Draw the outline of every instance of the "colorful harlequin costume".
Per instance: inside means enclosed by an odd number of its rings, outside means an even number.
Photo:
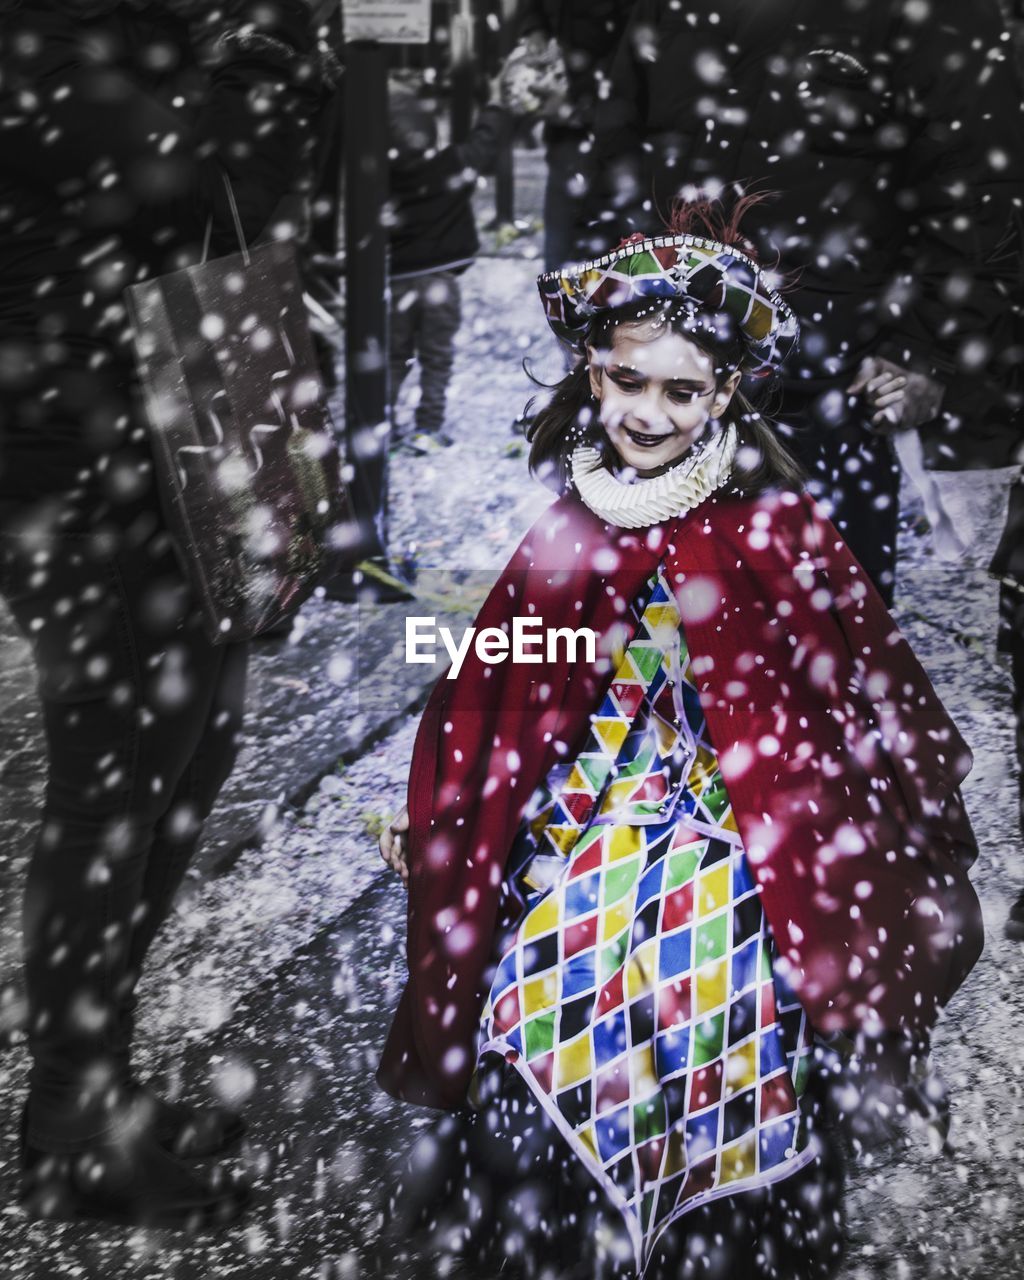
[[[977,850],[958,792],[971,758],[923,671],[843,541],[805,496],[784,492],[744,498],[718,485],[682,513],[637,531],[607,524],[573,493],[558,500],[528,533],[480,611],[478,627],[510,627],[514,616],[540,617],[547,628],[589,626],[599,635],[595,661],[493,667],[471,654],[456,681],[440,680],[422,718],[410,778],[408,982],[385,1051],[378,1079],[399,1098],[449,1108],[463,1106],[479,1063],[496,1053],[520,1076],[552,1125],[624,1216],[641,1272],[664,1229],[698,1205],[788,1178],[811,1160],[801,1103],[814,1033],[925,1034],[981,952],[979,907],[966,873]],[[778,326],[751,341],[761,366],[779,357]],[[576,292],[580,275],[566,272],[558,289]]]

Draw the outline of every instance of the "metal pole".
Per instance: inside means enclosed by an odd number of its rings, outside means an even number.
[[[355,469],[351,493],[364,540],[372,554],[383,555],[387,544],[388,387],[388,239],[380,215],[388,196],[387,146],[388,134],[387,49],[380,43],[358,40],[347,45],[345,83],[344,216],[345,228],[347,320],[345,333],[347,458]]]
[[[345,107],[343,89],[340,83],[324,107],[323,114],[324,134],[317,148],[319,163],[316,175],[317,185],[313,193],[315,206],[320,206],[314,219],[311,231],[312,246],[317,251],[335,258],[338,254],[342,203],[344,113]],[[334,0],[320,0],[314,12],[314,25],[326,28],[329,40],[340,48],[344,39],[340,7],[334,8]]]

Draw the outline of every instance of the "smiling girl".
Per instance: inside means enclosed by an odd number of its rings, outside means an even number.
[[[533,424],[531,469],[566,491],[526,536],[476,621],[509,630],[518,615],[593,628],[600,638],[595,662],[496,667],[477,657],[434,691],[419,728],[407,805],[381,839],[381,854],[409,886],[408,980],[378,1075],[395,1096],[456,1111],[414,1154],[397,1200],[408,1221],[432,1225],[435,1245],[473,1256],[504,1276],[813,1277],[834,1275],[841,1254],[840,1169],[820,1121],[821,1076],[837,1044],[855,1048],[860,1077],[898,1106],[909,1069],[923,1059],[929,1028],[980,952],[980,913],[966,874],[976,849],[958,792],[971,758],[918,664],[845,544],[800,491],[798,471],[753,404],[797,340],[794,317],[731,221],[712,206],[685,209],[665,237],[631,239],[602,259],[540,277],[548,323],[581,357]],[[901,384],[883,377],[865,390],[875,414],[899,414]]]
[[[738,369],[719,383],[712,357],[682,335],[672,332],[660,333],[653,322],[618,325],[611,354],[588,349],[588,371],[592,394],[601,404],[601,424],[612,448],[624,464],[644,478],[656,475],[679,460],[725,412],[740,382]]]

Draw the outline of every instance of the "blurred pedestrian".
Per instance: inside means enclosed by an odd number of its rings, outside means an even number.
[[[840,537],[801,490],[799,470],[742,386],[763,387],[793,350],[797,324],[739,226],[747,201],[729,212],[705,203],[678,208],[666,233],[628,238],[606,256],[539,277],[549,326],[581,356],[532,425],[531,468],[563,493],[525,537],[476,619],[481,642],[433,691],[417,735],[406,806],[381,838],[381,854],[408,886],[408,978],[377,1077],[395,1097],[457,1111],[416,1146],[395,1199],[395,1248],[407,1223],[438,1251],[489,1264],[488,1274],[763,1280],[832,1277],[840,1266],[842,1174],[835,1140],[823,1127],[821,1097],[844,1042],[861,1070],[855,1113],[899,1105],[940,1010],[975,963],[981,944],[980,908],[966,874],[977,850],[958,790],[971,757],[906,642]],[[873,412],[900,403],[902,387],[888,378],[865,392]],[[595,640],[585,657],[563,642],[583,626]],[[525,623],[535,628],[517,655],[515,637]]]
[[[420,368],[420,397],[415,412],[415,431],[407,442],[413,451],[424,454],[436,453],[453,442],[445,427],[447,395],[454,363],[456,337],[461,323],[461,276],[476,257],[480,247],[472,201],[478,175],[494,170],[504,110],[493,101],[483,108],[466,141],[439,148],[436,113],[411,88],[395,84],[389,95],[390,159],[390,361],[391,395],[394,402],[415,358]]]
[[[210,644],[163,520],[131,356],[122,293],[126,285],[197,261],[208,234],[212,254],[238,252],[225,175],[247,240],[265,233],[301,159],[317,94],[310,15],[304,0],[230,0],[215,9],[199,0],[0,0],[0,97],[4,160],[0,175],[0,539],[3,595],[32,648],[43,712],[48,771],[42,822],[28,872],[24,924],[30,1078],[22,1131],[22,1195],[33,1216],[197,1224],[232,1219],[245,1204],[245,1188],[185,1162],[225,1150],[243,1131],[239,1117],[219,1108],[196,1109],[160,1096],[134,1075],[131,1058],[136,983],[197,843],[203,823],[233,765],[241,728],[246,662],[244,646]]]
[[[520,13],[520,34],[529,57],[538,63],[549,57],[551,46],[564,65],[561,96],[544,100],[544,140],[547,170],[543,207],[545,267],[552,270],[587,251],[586,236],[591,206],[588,196],[594,175],[593,132],[596,107],[607,80],[607,70],[633,6],[633,0],[523,0]]]
[[[921,429],[929,465],[948,468],[1000,464],[1016,439],[1004,395],[1019,378],[1007,301],[1020,286],[1020,205],[1024,159],[1020,89],[996,0],[965,7],[951,0],[819,4],[816,0],[745,0],[725,6],[709,1],[637,0],[598,113],[598,161],[606,182],[606,226],[651,229],[679,194],[701,187],[717,193],[740,180],[777,193],[758,238],[763,260],[794,282],[793,302],[803,325],[802,347],[787,369],[781,418],[809,474],[809,483],[888,602],[894,586],[899,474],[889,431]],[[862,394],[870,378],[886,372],[906,377],[902,417],[873,420]]]
[[[1010,656],[1010,663],[1018,777],[1018,815],[1021,834],[1024,839],[1024,470],[1010,489],[1006,520],[1000,541],[989,569],[1000,579],[1000,606],[999,649]],[[1015,44],[1018,68],[1024,74],[1024,0],[1003,0],[1002,7],[1007,16]],[[1005,928],[1006,937],[1024,943],[1024,887],[1009,910]],[[1014,346],[1017,361],[1024,362],[1024,326],[1020,315],[1024,309],[1024,286],[1007,300],[1016,309],[1018,338]],[[1019,449],[1013,461],[1023,461]]]
[[[1009,655],[1012,686],[1011,701],[1015,724],[1015,741],[1018,772],[1018,822],[1021,835],[1024,839],[1024,472],[1011,486],[1005,527],[989,569],[1000,580],[999,649]],[[1022,887],[1009,911],[1005,927],[1006,937],[1024,943],[1024,889]]]

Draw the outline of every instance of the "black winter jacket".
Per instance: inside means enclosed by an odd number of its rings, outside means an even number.
[[[466,142],[454,144],[425,155],[402,154],[392,160],[389,173],[392,225],[390,231],[390,274],[395,278],[442,270],[465,270],[480,249],[472,202],[478,174],[490,172],[495,161],[503,111],[496,107],[483,108]]]
[[[1006,404],[1016,374],[1012,305],[1021,301],[1021,198],[1024,194],[1024,142],[1019,85],[995,0],[933,0],[926,16],[910,1],[740,0],[728,6],[713,0],[638,0],[613,67],[613,92],[598,112],[598,169],[609,177],[603,205],[610,241],[632,229],[657,230],[675,195],[688,186],[745,183],[772,194],[748,219],[766,263],[778,263],[796,284],[791,297],[802,321],[802,345],[789,371],[794,377],[823,385],[854,370],[864,354],[876,353],[937,376],[945,383],[947,419],[931,444],[933,466],[1007,461]]]

